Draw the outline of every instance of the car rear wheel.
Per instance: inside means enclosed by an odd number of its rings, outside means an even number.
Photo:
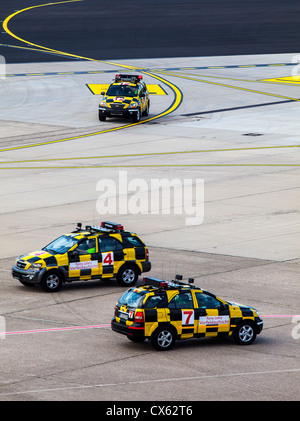
[[[125,266],[120,269],[117,276],[117,280],[121,286],[125,286],[129,287],[133,285],[137,282],[138,276],[138,270],[133,266]]]
[[[236,343],[242,345],[247,345],[252,344],[256,337],[256,332],[254,324],[250,321],[242,321],[236,328],[234,332],[233,338],[235,342]]]
[[[152,346],[158,350],[163,351],[169,350],[173,347],[175,340],[175,335],[173,329],[169,327],[162,327],[158,329],[152,334],[151,338],[151,342]]]
[[[43,278],[41,284],[42,289],[47,292],[56,292],[61,288],[62,284],[62,278],[59,272],[53,271],[49,271],[51,272],[46,273]]]

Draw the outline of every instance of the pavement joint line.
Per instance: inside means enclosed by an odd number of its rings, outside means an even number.
[[[260,371],[244,372],[213,374],[204,374],[197,376],[176,377],[170,378],[164,378],[154,379],[126,381],[108,383],[92,384],[84,384],[72,386],[59,387],[55,387],[42,389],[30,389],[18,391],[0,393],[0,396],[9,396],[33,393],[41,393],[58,392],[67,390],[99,388],[110,387],[131,386],[135,385],[150,384],[171,382],[174,383],[181,381],[201,381],[204,379],[217,379],[237,377],[241,377],[259,375],[263,375],[263,376],[275,374],[281,374],[296,373],[300,372],[300,368],[290,368],[292,369],[274,370],[266,370]]]
[[[139,157],[156,156],[173,155],[186,154],[203,153],[222,152],[226,152],[260,150],[272,149],[295,148],[299,148],[300,145],[277,145],[275,146],[263,146],[257,147],[235,148],[211,149],[184,151],[155,152],[147,153],[125,154],[109,155],[72,157],[58,158],[47,158],[24,160],[0,161],[0,165],[7,164],[27,163],[40,162],[68,161],[75,160],[107,159],[116,158]]]
[[[240,163],[238,164],[148,164],[150,165],[143,164],[121,165],[85,165],[57,166],[32,166],[24,167],[26,166],[10,167],[0,167],[0,170],[44,170],[75,169],[89,169],[112,168],[178,168],[182,167],[186,168],[199,167],[300,167],[300,164],[283,164],[279,163],[269,164],[250,164]]]

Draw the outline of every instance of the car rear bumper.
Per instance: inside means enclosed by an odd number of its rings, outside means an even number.
[[[142,268],[142,272],[149,272],[151,269],[151,262],[149,261],[144,261],[146,262],[141,262]]]
[[[111,329],[116,332],[127,336],[133,338],[137,339],[141,339],[144,338],[144,327],[137,324],[134,324],[129,326],[124,323],[119,322],[118,323],[114,317],[111,322]]]

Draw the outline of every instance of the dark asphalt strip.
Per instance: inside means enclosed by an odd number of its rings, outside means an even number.
[[[205,111],[203,111],[191,113],[182,114],[182,116],[194,116],[206,114],[221,113],[219,112],[234,111],[244,109],[254,108],[259,107],[275,105],[279,104],[288,103],[294,102],[294,100],[285,100],[283,101],[270,102],[266,103],[249,105],[237,107],[224,108],[220,109]]]

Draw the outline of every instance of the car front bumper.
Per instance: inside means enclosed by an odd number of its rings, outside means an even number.
[[[107,108],[99,107],[99,115],[100,115],[104,117],[116,117],[120,116],[127,117],[131,117],[139,111],[139,109],[137,108],[129,108],[131,109],[126,108],[126,110],[120,109]]]
[[[29,283],[35,284],[40,283],[40,282],[42,275],[43,270],[33,271],[35,270],[24,270],[19,268],[14,265],[12,267],[12,277],[19,280],[19,281],[23,281]]]
[[[263,329],[263,320],[259,319],[256,324],[256,330],[257,334],[260,334]]]
[[[104,117],[118,117],[118,116],[130,118],[134,115],[139,111],[138,108],[132,109],[111,109],[100,107],[99,108],[99,115],[103,116]]]

